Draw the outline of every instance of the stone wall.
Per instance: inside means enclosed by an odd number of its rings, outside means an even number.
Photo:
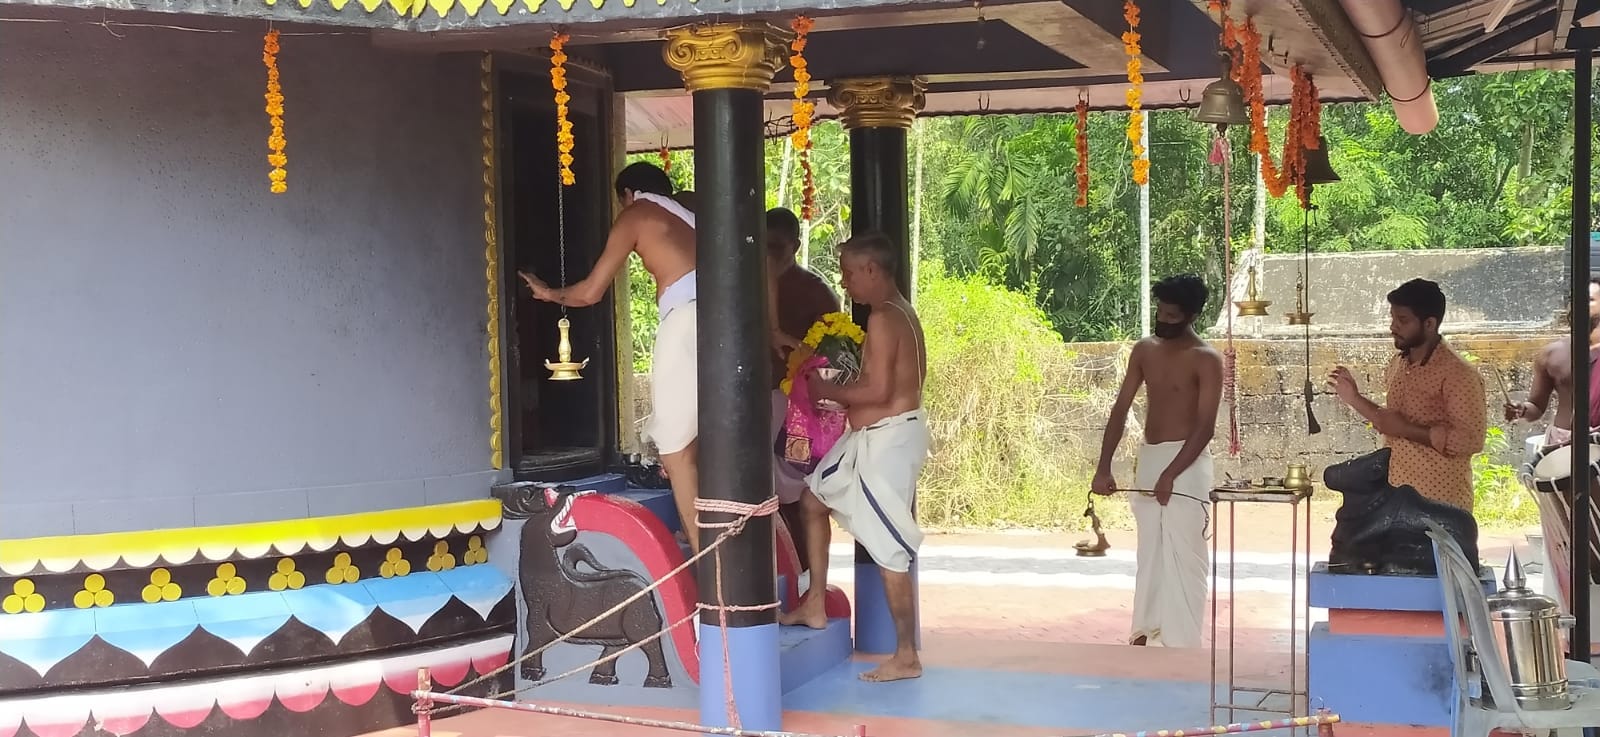
[[[1384,394],[1384,367],[1395,352],[1390,338],[1314,337],[1310,356],[1315,412],[1323,431],[1316,435],[1308,434],[1304,406],[1305,361],[1304,342],[1289,338],[1236,339],[1238,415],[1242,450],[1238,459],[1228,458],[1228,414],[1224,404],[1212,448],[1219,472],[1251,477],[1280,474],[1288,462],[1305,462],[1316,470],[1378,448],[1378,438],[1360,417],[1324,390],[1325,378],[1335,364],[1350,367],[1364,392],[1380,402]],[[1487,410],[1491,425],[1507,428],[1500,420],[1503,399],[1495,373],[1499,371],[1514,400],[1523,398],[1531,381],[1530,366],[1538,349],[1558,336],[1552,332],[1457,334],[1447,337],[1454,348],[1477,363],[1484,381]],[[1068,346],[1086,386],[1061,387],[1066,391],[1086,391],[1106,397],[1106,410],[1121,378],[1127,343],[1081,343]],[[1068,447],[1095,452],[1103,426],[1085,417],[1065,431],[1078,439]],[[648,375],[639,375],[637,408],[641,417],[649,414]],[[1520,454],[1520,440],[1515,440],[1501,460],[1509,462]],[[1525,423],[1508,432],[1518,438],[1533,432]],[[1131,437],[1124,446],[1129,450],[1137,440]],[[1133,411],[1142,416],[1142,401]]]

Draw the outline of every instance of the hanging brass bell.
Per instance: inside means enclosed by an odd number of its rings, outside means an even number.
[[[1248,270],[1248,280],[1245,300],[1235,302],[1240,317],[1249,316],[1258,317],[1268,315],[1267,308],[1272,302],[1259,299],[1256,267],[1252,266]]]
[[[1315,149],[1309,149],[1304,152],[1305,160],[1304,180],[1306,184],[1313,185],[1332,183],[1341,181],[1336,172],[1332,169],[1328,154],[1328,145],[1325,137],[1319,137],[1319,147]]]
[[[1223,130],[1229,125],[1243,125],[1249,122],[1249,114],[1242,88],[1230,78],[1230,72],[1227,62],[1227,58],[1225,54],[1221,78],[1207,85],[1203,91],[1200,103],[1190,118],[1195,122],[1218,125]]]
[[[559,362],[553,363],[547,360],[543,363],[552,373],[550,380],[555,381],[568,381],[581,379],[580,370],[587,366],[588,358],[579,363],[572,360],[572,348],[569,337],[570,323],[566,317],[562,317],[558,322],[559,335],[558,354]]]

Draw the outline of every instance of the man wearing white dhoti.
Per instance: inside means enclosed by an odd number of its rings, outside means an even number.
[[[806,546],[811,568],[809,589],[794,610],[779,615],[780,624],[826,628],[825,601],[831,516],[863,546],[880,568],[897,638],[897,651],[877,668],[861,675],[862,680],[881,682],[921,676],[914,635],[915,605],[909,569],[924,537],[915,520],[915,485],[929,450],[929,432],[922,406],[922,389],[927,367],[921,323],[894,281],[900,258],[893,243],[881,233],[862,233],[840,245],[841,270],[846,291],[854,302],[871,306],[859,378],[843,386],[823,381],[813,373],[806,377],[811,396],[836,401],[847,407],[850,428],[817,465],[801,498],[807,533]]]
[[[591,273],[576,284],[556,290],[530,274],[519,272],[537,299],[580,308],[600,302],[631,253],[637,252],[644,266],[656,281],[660,320],[653,354],[651,382],[653,408],[642,432],[656,447],[672,487],[683,531],[692,549],[698,550],[699,543],[694,510],[698,477],[697,342],[695,214],[672,197],[672,186],[664,171],[649,162],[637,162],[621,170],[613,187],[623,208],[612,227],[605,246]]]
[[[1112,460],[1122,439],[1127,414],[1141,386],[1146,390],[1145,438],[1137,454],[1136,487],[1129,500],[1137,526],[1138,548],[1131,644],[1200,647],[1209,560],[1204,538],[1214,471],[1206,449],[1213,436],[1222,393],[1223,358],[1192,329],[1209,293],[1199,276],[1183,275],[1162,279],[1151,288],[1157,305],[1154,335],[1136,342],[1103,438],[1099,464],[1090,490],[1104,496],[1120,491],[1111,472]]]

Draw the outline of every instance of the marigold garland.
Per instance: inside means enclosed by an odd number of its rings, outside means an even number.
[[[1294,78],[1294,88],[1298,103],[1292,116],[1292,138],[1286,137],[1285,158],[1288,159],[1292,152],[1294,159],[1294,166],[1291,175],[1301,207],[1306,210],[1310,205],[1311,186],[1306,181],[1307,152],[1320,148],[1320,122],[1321,104],[1313,78],[1298,65],[1292,71]]]
[[[1087,133],[1089,106],[1087,97],[1080,97],[1076,105],[1077,121],[1075,141],[1077,155],[1076,170],[1077,195],[1075,203],[1077,207],[1086,207],[1088,203],[1089,184],[1088,137]]]
[[[796,150],[803,177],[802,210],[801,216],[808,221],[812,218],[815,192],[814,175],[809,155],[812,145],[810,134],[814,115],[815,105],[807,99],[810,91],[809,83],[811,79],[804,53],[808,36],[815,22],[807,16],[798,15],[790,22],[796,38],[790,43],[792,53],[789,60],[794,72],[795,86],[792,112],[795,129],[791,134],[791,140]]]
[[[1236,48],[1233,76],[1243,90],[1250,107],[1251,129],[1250,151],[1260,157],[1262,178],[1269,195],[1275,198],[1283,196],[1290,182],[1273,159],[1267,131],[1266,112],[1261,71],[1260,48],[1261,38],[1251,18],[1247,18],[1243,26],[1235,28]],[[1285,140],[1293,139],[1294,116],[1291,104],[1291,133]]]
[[[563,185],[570,186],[576,182],[571,166],[574,161],[572,154],[574,139],[571,122],[568,117],[568,109],[567,105],[571,98],[567,91],[566,71],[563,64],[568,60],[563,48],[569,39],[567,34],[558,32],[553,37],[550,45],[551,51],[551,75],[552,87],[555,91],[554,99],[557,107],[557,138],[560,168],[560,178]]]
[[[282,91],[276,57],[279,52],[279,32],[274,28],[265,34],[264,41],[263,61],[267,72],[265,99],[265,111],[268,115],[271,129],[268,142],[270,152],[267,160],[273,167],[269,175],[270,191],[275,194],[286,193],[286,156],[284,152],[286,145],[282,117],[284,112]]]
[[[1144,118],[1141,108],[1143,80],[1140,43],[1141,37],[1138,31],[1140,12],[1135,0],[1124,0],[1123,9],[1129,28],[1121,37],[1128,59],[1126,68],[1129,86],[1125,96],[1131,112],[1127,130],[1132,149],[1132,178],[1136,185],[1144,186],[1148,181],[1149,164],[1141,138]]]
[[[659,155],[662,165],[663,173],[670,173],[671,167],[671,161],[670,150],[668,146],[664,144],[659,150]]]

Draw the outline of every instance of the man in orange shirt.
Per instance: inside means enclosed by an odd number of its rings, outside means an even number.
[[[1353,376],[1345,366],[1337,366],[1330,375],[1329,387],[1347,404],[1373,425],[1391,449],[1389,481],[1392,486],[1410,485],[1425,497],[1470,511],[1473,507],[1472,457],[1483,449],[1488,420],[1481,374],[1450,348],[1438,332],[1446,307],[1446,298],[1435,282],[1414,278],[1389,293],[1391,334],[1400,353],[1391,359],[1386,371],[1386,408],[1362,395]]]

